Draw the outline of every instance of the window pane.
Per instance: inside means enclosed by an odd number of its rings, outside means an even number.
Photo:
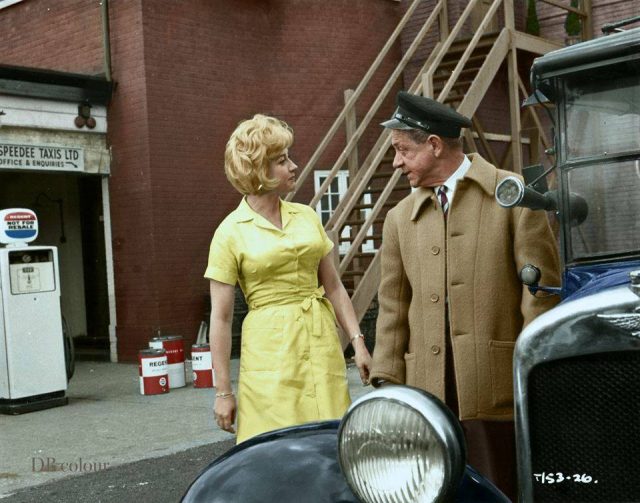
[[[640,248],[640,186],[640,160],[601,164],[573,169],[568,174],[568,184],[571,192],[580,195],[587,201],[588,213],[583,223],[571,228],[570,241],[570,258],[575,259],[622,253],[636,250]]]
[[[566,107],[567,159],[593,156],[608,155],[640,149],[640,73],[637,67],[624,63],[604,68],[597,72],[584,72],[568,79],[566,83],[567,102]]]

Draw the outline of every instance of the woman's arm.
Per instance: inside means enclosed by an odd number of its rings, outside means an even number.
[[[214,415],[217,423],[223,430],[235,433],[233,426],[235,420],[236,410],[236,403],[231,385],[230,370],[231,338],[231,331],[234,303],[235,287],[215,280],[210,280],[211,309],[209,339],[211,344],[213,366],[215,370],[217,391],[214,409]]]
[[[318,272],[319,283],[324,287],[327,296],[334,308],[337,320],[342,328],[345,335],[350,338],[361,333],[356,315],[353,306],[346,290],[339,277],[332,260],[331,253],[320,261]],[[360,373],[361,380],[364,384],[368,384],[369,378],[369,371],[371,364],[371,357],[367,349],[363,337],[355,337],[352,341],[355,353],[355,361]],[[343,351],[347,346],[350,341],[343,337],[342,344]]]

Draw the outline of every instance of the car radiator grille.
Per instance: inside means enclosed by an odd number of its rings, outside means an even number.
[[[531,439],[534,502],[640,502],[640,351],[605,353],[576,357],[540,364],[530,372],[528,387],[529,424]]]

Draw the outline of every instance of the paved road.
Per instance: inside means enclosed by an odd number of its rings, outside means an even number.
[[[148,459],[86,474],[67,477],[56,481],[21,490],[5,497],[0,496],[0,503],[144,503],[148,502],[161,503],[171,503],[178,502],[191,482],[211,461],[234,445],[235,440],[226,440],[157,458]]]

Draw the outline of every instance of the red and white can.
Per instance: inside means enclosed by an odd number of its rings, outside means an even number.
[[[212,366],[212,359],[209,344],[194,344],[191,349],[193,378],[193,384],[194,388],[210,388],[215,387],[215,372]]]
[[[145,349],[138,352],[140,394],[145,395],[152,395],[165,393],[169,393],[169,383],[167,357],[164,349]]]
[[[185,363],[183,337],[175,335],[168,335],[164,336],[160,335],[151,339],[149,343],[149,348],[162,349],[166,351],[168,365],[169,385],[170,388],[185,387]]]

